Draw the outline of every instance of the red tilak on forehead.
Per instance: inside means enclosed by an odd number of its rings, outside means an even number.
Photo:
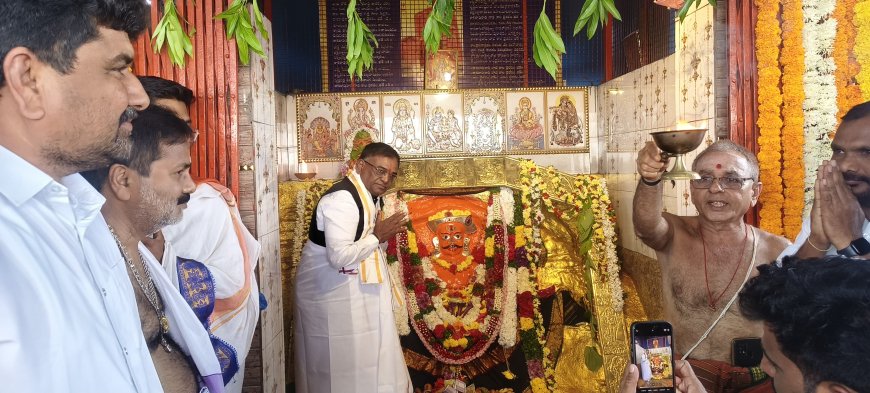
[[[716,165],[716,169],[721,169],[722,167],[722,165],[717,163]]]

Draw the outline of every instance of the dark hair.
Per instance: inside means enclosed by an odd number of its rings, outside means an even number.
[[[76,52],[82,45],[95,39],[99,36],[98,26],[125,32],[132,39],[138,36],[148,24],[150,15],[145,1],[141,0],[1,0],[0,5],[0,88],[6,83],[2,64],[9,51],[17,47],[24,47],[30,50],[41,60],[59,72],[65,74],[71,71],[77,59]]]
[[[181,101],[187,106],[191,105],[194,98],[192,90],[174,81],[154,76],[139,76],[138,78],[152,103],[158,99],[169,99]]]
[[[869,101],[856,105],[850,109],[842,118],[842,122],[846,122],[858,120],[866,117],[870,116],[870,101]]]
[[[870,373],[866,372],[870,364],[870,338],[867,334],[867,329],[870,324],[870,261],[835,256],[817,259],[799,260],[792,258],[785,258],[781,267],[772,264],[758,267],[760,274],[749,281],[740,294],[740,308],[744,316],[750,320],[763,321],[775,335],[784,355],[794,362],[803,374],[806,391],[812,391],[822,380],[842,384],[860,392],[870,392]]]
[[[744,147],[739,145],[728,139],[720,139],[709,146],[697,155],[692,164],[692,171],[696,169],[696,163],[700,162],[701,158],[708,153],[719,152],[734,153],[744,158],[749,164],[750,177],[756,181],[759,179],[759,162],[755,155],[749,151]]]
[[[374,142],[365,146],[361,153],[359,158],[363,159],[374,156],[378,156],[382,157],[393,158],[398,162],[400,162],[400,157],[398,153],[394,148],[389,145],[385,143],[379,142]]]
[[[151,105],[139,113],[138,117],[132,121],[133,126],[132,137],[132,146],[129,159],[116,161],[111,164],[120,164],[130,167],[142,176],[146,177],[150,175],[150,168],[152,163],[161,158],[161,145],[178,145],[193,140],[195,134],[191,127],[170,111],[159,106]],[[109,172],[109,167],[83,172],[82,174],[96,189],[101,190]]]

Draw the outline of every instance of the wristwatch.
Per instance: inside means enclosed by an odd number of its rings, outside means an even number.
[[[854,240],[846,247],[837,251],[839,255],[850,257],[864,255],[870,253],[870,242],[863,237],[858,237],[860,238]]]

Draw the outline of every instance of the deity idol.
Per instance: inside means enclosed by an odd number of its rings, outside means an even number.
[[[470,251],[472,236],[478,231],[470,215],[460,211],[448,211],[429,218],[428,227],[435,235],[432,240],[434,247],[433,268],[437,276],[441,278],[447,285],[446,303],[445,308],[456,316],[463,316],[470,306],[470,294],[469,288],[474,278],[475,268],[479,262],[475,260]]]

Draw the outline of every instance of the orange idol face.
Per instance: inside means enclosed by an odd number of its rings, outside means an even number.
[[[447,260],[463,257],[463,244],[466,237],[464,225],[456,222],[444,222],[437,225],[436,229],[436,233],[438,240],[438,246],[440,250],[441,257]]]

